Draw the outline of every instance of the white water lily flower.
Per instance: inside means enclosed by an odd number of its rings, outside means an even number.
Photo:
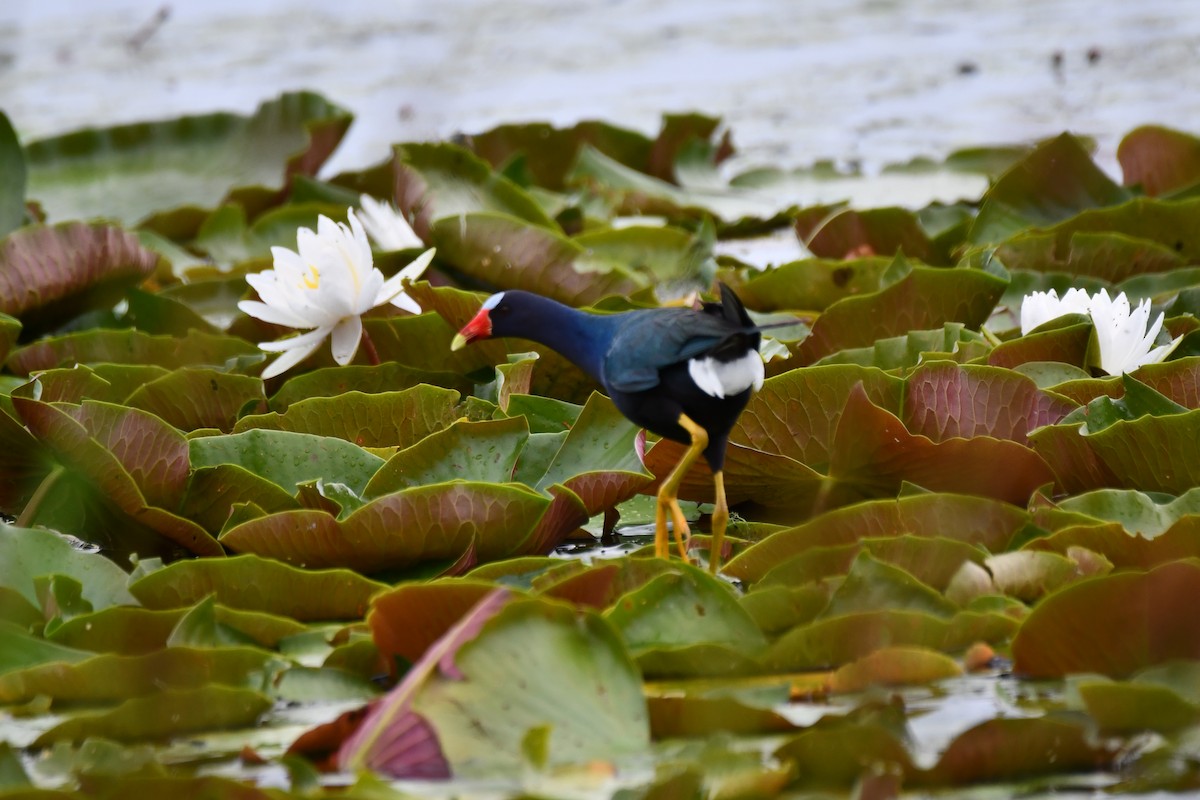
[[[361,221],[368,235],[382,251],[392,251],[425,246],[416,234],[406,218],[390,203],[377,200],[369,194],[362,194],[360,198],[361,208]]]
[[[264,380],[281,374],[313,353],[327,337],[331,338],[332,354],[337,364],[346,365],[353,359],[362,338],[362,314],[387,302],[413,313],[421,313],[421,307],[403,292],[403,282],[420,276],[432,259],[435,250],[429,249],[390,279],[385,280],[381,271],[373,266],[371,249],[361,222],[351,208],[348,213],[349,226],[320,215],[316,232],[304,227],[297,231],[297,252],[281,247],[272,247],[274,269],[246,276],[247,281],[257,292],[262,301],[241,301],[238,305],[244,313],[266,322],[309,331],[300,335],[258,344],[262,350],[281,353],[262,373]]]
[[[1054,289],[1044,292],[1033,292],[1023,298],[1020,311],[1022,336],[1049,321],[1070,314],[1089,314],[1091,299],[1085,289],[1071,288],[1066,291],[1061,300]]]
[[[1144,298],[1131,313],[1130,303],[1123,291],[1111,300],[1106,290],[1102,290],[1091,298],[1090,311],[1100,352],[1101,369],[1112,376],[1132,371],[1146,364],[1162,362],[1181,341],[1182,336],[1176,338],[1170,343],[1154,347],[1154,343],[1164,323],[1164,316],[1161,312],[1147,331],[1150,312],[1150,302]]]

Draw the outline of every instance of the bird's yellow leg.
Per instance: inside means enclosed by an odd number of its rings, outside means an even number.
[[[714,473],[715,506],[712,516],[712,539],[709,560],[709,569],[714,575],[718,573],[721,565],[725,533],[729,517],[729,514],[723,479],[723,471],[719,470]]]
[[[708,433],[685,414],[681,414],[677,422],[690,434],[691,443],[678,463],[661,485],[657,493],[656,514],[656,555],[660,557],[669,557],[670,545],[666,524],[668,512],[674,524],[675,538],[682,558],[687,562],[686,539],[691,533],[677,499],[678,489],[687,472],[708,445]]]

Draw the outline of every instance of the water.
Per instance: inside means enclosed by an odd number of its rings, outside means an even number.
[[[725,116],[742,154],[736,168],[765,163],[797,167],[821,159],[860,163],[869,169],[923,155],[938,157],[963,146],[1033,140],[1069,129],[1096,138],[1100,163],[1115,173],[1115,146],[1129,129],[1150,121],[1188,129],[1200,116],[1200,9],[1188,0],[1041,0],[744,0],[734,3],[681,0],[506,0],[376,1],[364,0],[210,0],[204,4],[142,0],[6,0],[0,6],[0,103],[26,140],[81,127],[221,110],[247,111],[285,89],[312,88],[354,111],[358,120],[327,169],[332,172],[378,162],[394,141],[440,138],[505,122],[542,119],[565,125],[583,118],[602,118],[653,133],[663,110],[699,110]]]

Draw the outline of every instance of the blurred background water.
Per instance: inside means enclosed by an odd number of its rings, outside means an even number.
[[[918,156],[939,157],[960,147],[1029,141],[1069,130],[1096,138],[1100,163],[1113,172],[1119,137],[1138,124],[1153,122],[1195,131],[1200,129],[1200,5],[1192,0],[743,0],[731,2],[692,0],[336,0],[3,0],[0,4],[0,103],[25,141],[68,130],[217,110],[247,112],[285,89],[311,88],[355,112],[356,122],[325,172],[364,166],[386,157],[390,143],[482,130],[502,122],[545,120],[561,124],[597,117],[652,133],[663,111],[697,110],[725,117],[740,151],[737,168],[761,164],[801,166],[824,158],[872,169]]]

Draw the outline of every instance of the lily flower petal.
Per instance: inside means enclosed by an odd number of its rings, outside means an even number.
[[[389,301],[419,313],[419,307],[403,294],[403,279],[417,277],[432,259],[432,251],[422,255],[389,282],[373,264],[371,246],[364,226],[351,207],[347,212],[348,224],[338,223],[324,216],[318,218],[316,231],[306,228],[297,229],[297,250],[280,247],[272,247],[273,269],[247,276],[247,283],[257,291],[259,300],[240,301],[239,307],[244,313],[266,322],[302,330],[311,329],[306,333],[258,345],[264,350],[283,354],[264,370],[263,378],[274,377],[304,360],[332,333],[332,354],[339,364],[349,363],[356,353],[362,334],[361,314]]]
[[[259,343],[260,349],[282,353],[279,357],[265,368],[261,376],[264,381],[281,374],[305,359],[314,353],[329,333],[328,329],[318,329],[313,331],[297,336],[266,343]]]
[[[353,358],[361,341],[363,328],[361,317],[357,316],[350,316],[340,321],[332,330],[331,342],[332,354],[336,363],[343,366],[349,363]]]
[[[384,251],[392,251],[425,246],[423,241],[418,237],[405,217],[389,203],[380,201],[367,194],[362,194],[360,198],[361,210],[361,221],[371,239]]]
[[[431,262],[436,250],[432,248],[423,253],[385,282],[380,289],[375,298],[376,305],[380,305],[386,302],[415,314],[419,314],[423,311],[418,304],[404,293],[403,285],[405,281],[414,281],[422,274]]]

